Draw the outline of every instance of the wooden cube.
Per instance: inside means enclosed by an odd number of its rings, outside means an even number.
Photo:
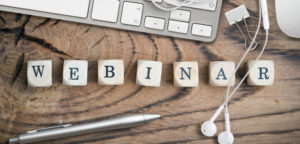
[[[38,61],[28,61],[27,68],[27,77],[28,85],[31,87],[48,87],[52,85],[52,60],[40,60]]]
[[[124,82],[124,64],[123,60],[99,60],[98,63],[98,83],[101,85],[122,85]]]
[[[259,60],[255,65],[255,60],[251,60],[249,61],[248,62],[248,68],[249,70],[252,66],[253,67],[250,72],[248,78],[248,83],[249,85],[262,86],[269,86],[273,85],[274,81],[274,64],[272,60]]]
[[[235,75],[233,75],[235,68],[235,63],[231,61],[211,61],[209,64],[209,84],[215,86],[228,86],[229,82],[231,78],[231,76],[233,76],[231,84],[231,86],[233,86],[235,82]]]
[[[197,87],[199,83],[199,78],[198,63],[196,62],[175,62],[173,63],[174,79],[174,84],[175,86],[184,87]]]
[[[138,63],[137,74],[136,79],[136,83],[139,85],[146,86],[159,87],[161,82],[162,66],[162,62],[157,61],[139,60]]]
[[[63,84],[73,86],[85,86],[87,85],[88,67],[88,62],[84,60],[66,60],[64,61],[63,74]]]

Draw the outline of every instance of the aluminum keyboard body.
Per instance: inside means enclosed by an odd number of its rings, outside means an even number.
[[[147,33],[161,35],[193,40],[209,42],[213,41],[216,37],[218,26],[222,3],[222,0],[215,0],[206,4],[196,5],[192,5],[189,7],[183,7],[178,10],[170,12],[164,11],[157,8],[148,0],[72,0],[0,0],[0,11],[4,11],[31,15],[57,19],[95,25],[120,29]],[[168,4],[162,1],[161,4],[167,6]],[[175,2],[180,2],[180,0],[175,0]]]

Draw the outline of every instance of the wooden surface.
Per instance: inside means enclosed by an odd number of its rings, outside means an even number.
[[[215,87],[208,85],[208,62],[214,60],[231,60],[237,63],[244,51],[243,46],[243,41],[237,29],[228,25],[224,12],[245,3],[249,9],[252,17],[248,21],[251,33],[255,32],[257,21],[257,1],[235,0],[224,1],[221,17],[220,27],[216,41],[212,43],[206,43],[126,31],[101,27],[68,22],[10,13],[0,12],[0,143],[5,143],[8,138],[25,132],[29,130],[68,123],[79,124],[135,113],[160,113],[163,118],[143,126],[130,129],[106,132],[102,132],[44,142],[43,143],[133,143],[216,143],[216,135],[213,139],[205,137],[199,133],[198,125],[209,119],[216,109],[224,101],[225,88]],[[270,0],[269,5],[269,11],[271,24],[270,39],[267,49],[262,58],[268,60],[275,60],[275,82],[273,86],[267,87],[253,87],[244,83],[230,103],[231,127],[234,134],[236,143],[266,143],[300,143],[300,40],[289,38],[280,31],[277,24],[274,9],[274,1]],[[53,86],[48,88],[28,88],[26,80],[26,66],[28,60],[39,60],[42,59],[53,59]],[[125,84],[120,86],[98,86],[97,81],[97,59],[121,59],[125,60]],[[135,82],[137,59],[158,60],[163,62],[163,75],[161,87],[156,88],[136,86]],[[81,59],[89,61],[88,87],[72,87],[62,85],[62,65],[64,59]],[[172,71],[172,65],[173,61],[197,61],[199,65],[199,88],[180,88],[173,86]],[[221,115],[216,122],[219,132],[224,131],[224,122]],[[247,72],[245,62],[237,74],[237,81]],[[264,31],[260,32],[258,40],[260,49],[264,38]],[[249,54],[248,59],[256,59],[259,49]]]

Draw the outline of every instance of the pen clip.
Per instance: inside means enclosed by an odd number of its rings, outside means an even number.
[[[44,128],[33,130],[27,131],[28,135],[30,133],[34,133],[38,132],[43,131],[54,129],[63,128],[71,126],[73,124],[64,124],[66,125],[62,125],[50,127]]]

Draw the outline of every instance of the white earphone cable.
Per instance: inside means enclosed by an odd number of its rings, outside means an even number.
[[[159,9],[165,11],[172,11],[184,6],[187,6],[193,3],[207,3],[212,1],[214,0],[182,0],[184,1],[178,4],[176,2],[172,2],[172,0],[164,0],[168,2],[167,3],[174,6],[175,7],[167,8],[162,6],[158,4],[157,4],[156,0],[151,0],[151,1],[155,7],[156,6]]]
[[[225,103],[223,105],[225,104],[225,112],[228,112],[228,104],[229,100],[241,85],[249,74],[252,69],[253,69],[255,65],[262,55],[267,45],[268,41],[269,33],[268,29],[266,29],[266,33],[264,45],[261,51],[255,61],[255,64],[250,68],[248,70],[244,77],[241,80],[235,88],[229,96],[229,94],[230,88],[233,81],[233,75],[230,79],[230,81],[227,90]],[[235,70],[234,75],[235,75],[237,70],[240,66],[240,65],[245,58],[248,53],[249,52],[251,47],[254,42],[253,40],[250,45],[240,61],[236,69]],[[253,39],[255,40],[257,36],[259,29],[261,21],[261,17],[262,13],[261,10],[261,6],[259,3],[259,23],[258,27],[257,32],[254,37]]]
[[[261,51],[256,59],[254,63],[255,63],[248,71],[245,76],[244,76],[240,82],[233,91],[230,95],[231,96],[226,95],[226,100],[225,102],[226,110],[228,113],[228,104],[229,100],[241,85],[242,83],[246,78],[249,74],[251,70],[255,67],[255,65],[262,55],[266,47],[268,42],[269,32],[270,31],[266,30],[266,33],[264,45]]]

